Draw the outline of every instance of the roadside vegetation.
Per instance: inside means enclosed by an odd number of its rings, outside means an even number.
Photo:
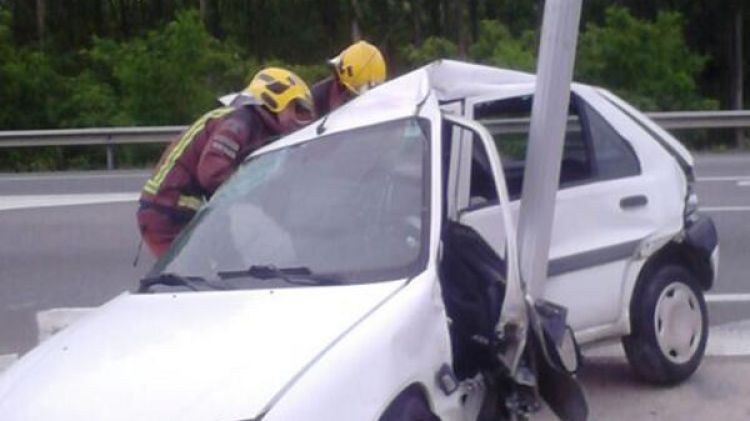
[[[295,0],[254,1],[226,0],[181,1],[177,0],[36,0],[0,0],[0,130],[189,124],[195,118],[215,105],[218,96],[243,88],[257,69],[270,64],[290,67],[311,84],[327,75],[325,61],[360,35],[379,46],[386,54],[391,78],[440,57],[459,58],[526,71],[534,71],[542,2],[525,1],[449,0],[351,0],[329,1]],[[607,87],[644,110],[687,110],[727,108],[730,102],[724,38],[694,31],[714,31],[709,22],[729,22],[731,14],[705,13],[703,0],[677,2],[682,7],[666,8],[676,2],[659,1],[647,8],[637,1],[621,1],[617,7],[608,2],[586,1],[576,66],[576,80]],[[15,171],[99,168],[104,164],[104,150],[92,147],[68,148],[0,149],[0,171]],[[118,167],[141,167],[153,164],[163,145],[131,145],[117,148]],[[694,147],[732,147],[732,136],[709,138],[693,134],[691,141]]]

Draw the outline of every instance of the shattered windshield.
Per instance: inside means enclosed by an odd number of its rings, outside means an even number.
[[[152,274],[170,274],[215,279],[229,272],[234,279],[250,268],[299,268],[322,279],[329,277],[339,283],[371,282],[409,277],[419,272],[426,263],[429,223],[429,123],[415,118],[396,121],[330,135],[260,155],[248,160],[197,215],[166,256],[156,264]],[[264,288],[281,285],[279,279],[272,285],[263,277],[254,277],[251,269],[241,288]]]

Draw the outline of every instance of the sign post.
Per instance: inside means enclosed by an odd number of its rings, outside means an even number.
[[[564,140],[568,116],[568,110],[581,10],[582,0],[546,0],[537,70],[536,87],[533,102],[518,229],[518,238],[521,275],[532,298],[537,299],[541,297],[547,277],[547,272],[551,235]]]

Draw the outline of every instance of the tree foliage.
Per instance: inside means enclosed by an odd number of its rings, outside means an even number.
[[[145,36],[118,43],[110,39],[95,38],[91,49],[84,54],[100,72],[100,86],[95,86],[97,81],[85,77],[80,80],[84,85],[92,80],[88,91],[96,99],[107,98],[106,89],[101,84],[112,86],[118,106],[112,118],[118,124],[136,124],[147,125],[170,124],[187,121],[204,111],[215,103],[216,92],[229,91],[241,85],[245,75],[258,66],[254,62],[242,59],[232,44],[220,43],[206,31],[196,11],[181,12],[162,31],[150,31]]]
[[[446,38],[434,36],[426,39],[420,46],[406,45],[402,50],[403,59],[407,65],[414,67],[424,65],[437,59],[446,58],[457,58],[458,49],[456,43]]]
[[[253,0],[0,0],[0,130],[129,125],[186,124],[216,104],[215,97],[243,88],[256,70],[265,65],[288,66],[311,84],[328,75],[330,69],[324,62],[360,36],[379,46],[385,54],[391,78],[438,58],[461,58],[517,70],[534,71],[544,0],[508,0],[500,2],[481,0]],[[622,0],[614,3],[606,0],[585,1],[576,68],[576,79],[601,85],[650,110],[713,108],[729,102],[730,25],[739,12],[750,18],[750,7],[741,8],[741,0]],[[37,152],[40,167],[61,168],[78,159],[76,153],[53,148]],[[0,166],[25,159],[30,152],[21,150],[0,154]],[[124,153],[125,159],[141,160],[141,151]],[[745,51],[750,50],[750,30],[745,33]],[[14,164],[13,168],[31,168],[26,164]]]
[[[657,110],[701,109],[716,107],[715,101],[707,100],[700,95],[696,80],[706,63],[707,57],[690,51],[683,36],[683,20],[680,14],[672,12],[660,12],[653,22],[636,19],[623,7],[607,8],[604,25],[589,24],[580,37],[576,73],[579,80],[610,87],[644,109]]]
[[[517,70],[534,71],[536,62],[535,57],[536,43],[537,45],[535,31],[530,29],[522,32],[520,36],[514,36],[508,27],[494,20],[485,20],[480,22],[480,27],[477,41],[470,49],[471,57],[480,62],[500,67],[516,69]]]

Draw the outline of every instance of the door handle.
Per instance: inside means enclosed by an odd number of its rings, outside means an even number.
[[[623,210],[627,209],[631,209],[646,206],[648,203],[648,198],[644,195],[635,195],[631,196],[625,197],[620,200],[620,206]]]

